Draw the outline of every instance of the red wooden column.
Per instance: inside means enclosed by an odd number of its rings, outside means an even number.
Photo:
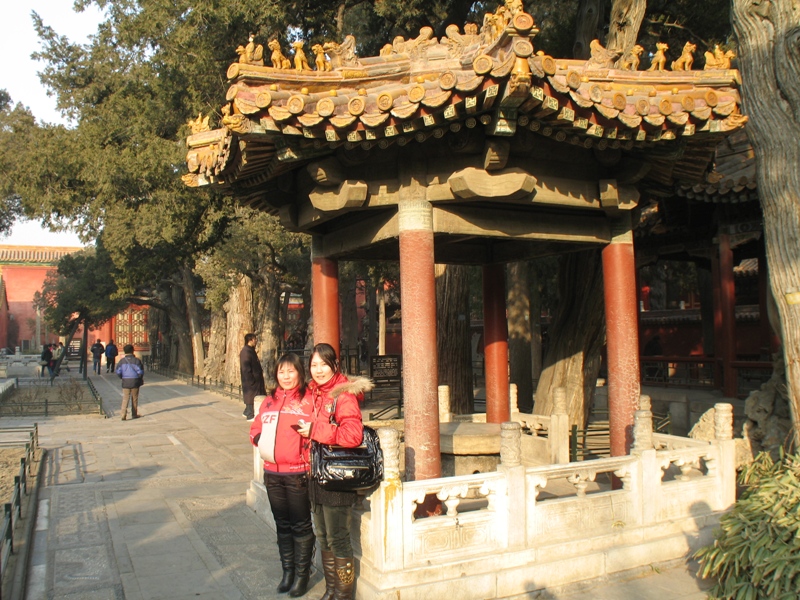
[[[506,311],[505,269],[503,265],[497,264],[483,266],[483,296],[484,342],[486,394],[486,422],[491,423],[501,423],[510,420],[508,358],[508,327]]]
[[[713,297],[714,339],[714,387],[721,389],[723,384],[721,362],[723,357],[724,337],[724,333],[722,317],[722,295],[720,273],[720,263],[718,254],[711,257],[711,272]]]
[[[322,256],[322,236],[313,236],[311,248],[312,270],[312,298],[314,343],[328,343],[335,349],[338,357],[340,350],[339,308],[338,262]]]
[[[737,374],[731,363],[735,362],[736,352],[735,321],[735,290],[733,264],[733,254],[728,233],[719,233],[719,266],[721,301],[720,307],[722,326],[722,338],[721,352],[723,375],[723,393],[726,397],[735,398],[737,394]]]
[[[627,455],[631,449],[634,414],[639,405],[640,385],[640,373],[638,341],[638,320],[635,266],[632,231],[630,225],[630,216],[617,222],[611,243],[603,249],[602,254],[607,341],[608,396],[611,456]]]
[[[424,199],[400,200],[398,207],[401,299],[402,305],[402,341],[404,413],[405,421],[405,467],[407,480],[420,480],[441,477],[441,467],[438,406],[438,377],[433,222],[431,204]]]

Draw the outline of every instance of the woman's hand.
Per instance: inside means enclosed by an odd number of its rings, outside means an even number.
[[[306,422],[302,420],[298,420],[298,426],[297,431],[299,435],[306,438],[310,437],[311,427],[312,424],[310,422]]]

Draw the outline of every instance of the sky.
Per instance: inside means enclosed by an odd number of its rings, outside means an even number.
[[[87,41],[88,36],[95,32],[101,17],[100,12],[94,5],[81,13],[74,12],[72,0],[10,0],[3,5],[3,33],[0,38],[0,88],[6,89],[15,103],[20,102],[29,108],[38,120],[44,122],[67,124],[55,108],[55,99],[47,96],[46,90],[39,81],[37,74],[43,68],[42,64],[31,59],[31,53],[41,50],[41,45],[33,27],[31,16],[32,11],[38,13],[47,25],[51,26],[58,34],[67,36],[71,41],[83,43]],[[61,233],[55,234],[41,228],[38,223],[24,222],[16,225],[10,236],[0,237],[0,244],[61,246],[83,246],[75,233]]]

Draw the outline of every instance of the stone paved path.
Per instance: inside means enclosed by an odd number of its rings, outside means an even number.
[[[40,445],[48,449],[45,480],[39,495],[39,508],[29,578],[27,600],[61,599],[68,600],[216,600],[288,598],[274,592],[280,572],[274,533],[245,505],[245,494],[252,476],[252,453],[247,439],[248,425],[241,415],[242,403],[149,373],[141,393],[140,408],[143,418],[121,422],[119,379],[108,374],[93,377],[110,419],[95,416],[39,418]],[[627,580],[586,585],[530,596],[540,598],[610,600],[700,600],[703,587],[682,564],[657,572],[641,573]],[[319,573],[314,575],[307,598],[318,599],[325,589]],[[31,419],[7,419],[7,425],[30,423]]]

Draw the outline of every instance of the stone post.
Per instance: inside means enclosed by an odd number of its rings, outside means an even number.
[[[636,410],[634,416],[634,439],[633,452],[639,452],[654,448],[652,413],[650,410]]]
[[[506,311],[505,270],[504,265],[492,264],[483,266],[483,306],[484,328],[485,383],[486,397],[486,423],[501,423],[509,419],[508,330]]]
[[[452,420],[450,390],[449,385],[440,385],[438,388],[439,423],[452,422]]]
[[[714,416],[715,434],[720,453],[719,464],[717,471],[719,479],[720,499],[721,505],[719,509],[723,510],[732,506],[736,499],[736,443],[733,437],[733,406],[728,403],[716,403]]]
[[[513,421],[501,423],[501,437],[500,454],[501,464],[508,467],[513,467],[521,465],[521,427],[520,423]]]
[[[322,256],[323,238],[317,235],[312,237],[311,251],[312,269],[312,299],[313,321],[314,343],[328,343],[334,348],[338,357],[340,352],[339,307],[339,294],[338,265],[337,261]]]
[[[403,563],[404,545],[402,500],[403,502],[402,483],[400,477],[400,433],[392,427],[382,427],[377,429],[384,460],[384,479],[369,498],[371,515],[369,531],[362,531],[362,535],[371,535],[371,544],[361,544],[364,551],[371,550],[371,555],[361,557],[368,559],[377,570],[386,572],[402,569]]]
[[[602,251],[607,342],[608,386],[608,398],[611,456],[627,455],[632,445],[634,413],[639,405],[640,381],[636,274],[630,214],[613,224],[612,241]]]
[[[525,467],[522,463],[521,450],[521,424],[514,421],[501,422],[501,439],[500,452],[501,462],[497,470],[505,474],[506,478],[504,498],[498,498],[496,505],[498,512],[503,510],[505,514],[498,514],[498,525],[506,528],[508,548],[520,548],[525,546],[527,531],[526,523],[527,513],[526,496]]]

